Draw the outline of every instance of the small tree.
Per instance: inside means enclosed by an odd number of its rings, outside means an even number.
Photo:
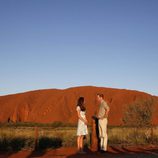
[[[152,118],[154,106],[154,102],[153,99],[149,99],[151,100],[143,100],[135,102],[134,102],[128,106],[124,114],[123,119],[123,123],[127,126],[131,126],[135,127],[135,129],[133,137],[136,143],[139,142],[139,139],[141,135],[139,135],[139,131],[138,128],[145,127],[151,128],[150,129],[151,131],[150,138],[145,138],[149,143],[149,140],[152,144],[153,140],[153,133]]]
[[[142,127],[151,126],[152,124],[153,105],[154,105],[153,99],[149,99],[151,100],[143,100],[135,102],[129,105],[126,110],[123,117],[123,123],[128,126]]]

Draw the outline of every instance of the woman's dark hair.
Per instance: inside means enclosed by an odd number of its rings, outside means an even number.
[[[79,106],[81,110],[82,111],[86,111],[86,109],[84,105],[84,97],[79,97],[77,104],[77,106]]]
[[[104,95],[101,93],[97,93],[97,97],[98,96],[104,99]]]

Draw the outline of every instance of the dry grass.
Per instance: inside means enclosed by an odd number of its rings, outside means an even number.
[[[157,143],[157,140],[155,138],[158,138],[158,127],[153,127],[153,134],[151,128],[143,128],[127,127],[113,127],[109,129],[108,130],[108,134],[110,143],[113,144],[125,144],[129,145],[131,144],[135,145],[140,144],[150,144]],[[155,143],[154,140],[154,138],[155,139]]]
[[[147,128],[143,128],[139,129],[127,127],[109,127],[108,130],[109,144],[113,145],[114,144],[119,144],[128,145],[132,144],[136,145],[137,144],[141,144],[158,143],[158,127],[154,127],[153,130],[153,140],[152,138],[151,129]],[[35,127],[1,127],[0,130],[0,150],[20,150],[24,148],[34,148],[35,142]],[[41,149],[50,148],[54,148],[62,146],[76,146],[76,128],[74,127],[59,127],[55,128],[49,127],[38,127],[38,138],[39,148]],[[90,136],[91,130],[89,127],[89,135],[88,135],[85,143],[90,146]]]

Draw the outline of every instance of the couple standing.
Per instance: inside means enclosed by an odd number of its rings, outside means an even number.
[[[99,109],[96,117],[98,118],[99,137],[100,139],[100,148],[102,152],[106,152],[107,150],[107,143],[108,139],[107,132],[108,114],[110,109],[108,105],[104,99],[104,95],[102,94],[97,94],[96,98],[99,104]],[[88,134],[87,124],[89,123],[87,121],[85,111],[86,113],[86,109],[84,105],[84,98],[82,97],[81,96],[78,100],[77,105],[77,109],[76,107],[78,118],[77,135],[77,144],[78,150],[80,153],[84,153],[83,148],[83,141],[84,137]]]

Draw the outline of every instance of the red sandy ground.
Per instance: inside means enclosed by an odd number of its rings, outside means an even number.
[[[77,152],[76,148],[62,148],[40,152],[35,152],[27,150],[20,151],[16,153],[0,153],[0,158],[158,158],[158,146],[148,146],[142,147],[144,146],[130,147],[124,147],[112,146],[108,148],[108,153],[104,154],[97,152],[93,152],[89,150],[86,151],[86,154],[77,154]]]
[[[155,108],[153,116],[153,123],[158,126],[158,119],[157,115],[158,111],[158,97],[146,93],[135,91],[129,90],[117,89],[97,87],[86,86],[84,87],[79,87],[71,88],[63,90],[52,89],[48,90],[41,90],[33,91],[17,94],[4,96],[0,96],[0,122],[5,122],[9,120],[15,122],[32,122],[49,123],[57,121],[62,122],[77,123],[76,106],[76,102],[79,96],[84,96],[85,98],[87,110],[87,115],[89,123],[91,123],[91,118],[97,110],[98,107],[95,99],[97,93],[102,93],[105,95],[105,99],[109,104],[111,108],[109,118],[109,125],[122,125],[122,118],[124,111],[128,104],[136,101],[150,99],[155,99]]]

